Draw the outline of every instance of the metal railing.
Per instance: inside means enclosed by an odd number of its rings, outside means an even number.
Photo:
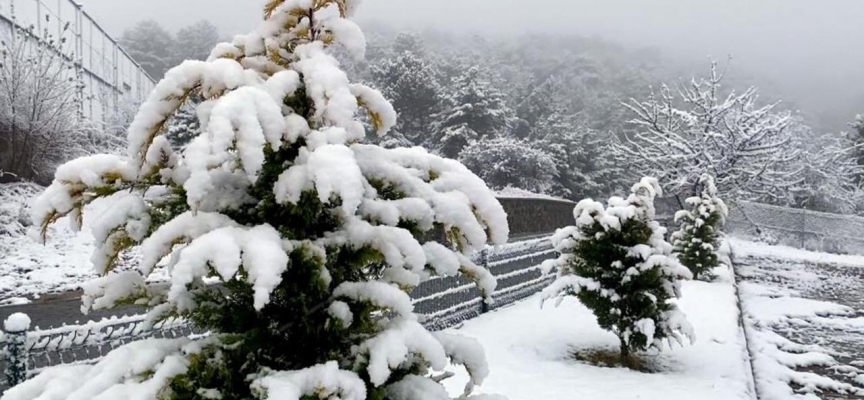
[[[492,303],[485,302],[475,284],[462,277],[438,277],[424,282],[412,291],[411,295],[416,312],[429,330],[442,330],[489,311],[507,305],[536,293],[553,281],[554,275],[542,275],[540,263],[555,256],[549,237],[540,237],[485,250],[477,255],[474,261],[491,271],[498,281]],[[145,315],[106,318],[98,322],[42,330],[16,326],[14,330],[6,329],[0,363],[6,373],[6,383],[0,383],[0,388],[14,386],[48,367],[60,365],[95,362],[114,348],[133,341],[156,337],[181,337],[202,334],[184,320],[171,320],[151,326],[145,323]]]
[[[86,12],[81,4],[77,4],[74,0],[0,0],[0,32],[12,32],[14,27],[21,29],[32,26],[37,34],[42,35],[46,30],[53,38],[62,39],[69,47],[67,56],[80,63],[83,74],[82,114],[92,120],[99,121],[109,112],[128,99],[143,101],[153,88],[156,83],[131,56],[125,52],[116,40],[111,36]]]

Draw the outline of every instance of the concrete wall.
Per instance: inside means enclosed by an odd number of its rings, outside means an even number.
[[[574,224],[573,209],[577,203],[571,201],[536,198],[510,198],[502,197],[498,199],[508,215],[508,222],[510,226],[510,233],[511,241],[534,236],[554,233],[555,229],[566,227]]]

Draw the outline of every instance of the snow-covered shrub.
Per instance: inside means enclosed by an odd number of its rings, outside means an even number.
[[[679,230],[672,235],[673,250],[680,262],[692,272],[694,279],[704,276],[719,265],[718,251],[723,235],[721,228],[728,214],[728,210],[725,204],[717,195],[717,190],[712,176],[704,174],[700,177],[698,185],[702,188],[700,196],[696,196],[686,199],[686,204],[690,206],[690,210],[679,210],[675,216],[675,222],[679,224]]]
[[[696,340],[692,328],[673,300],[680,297],[681,280],[692,278],[692,274],[671,255],[672,246],[664,240],[665,230],[654,219],[654,197],[662,192],[655,178],[644,178],[633,186],[629,198],[611,197],[607,206],[590,199],[581,200],[573,210],[577,225],[557,230],[552,242],[561,256],[543,264],[547,271],[557,267],[559,276],[555,282],[542,292],[544,301],[554,297],[575,296],[594,313],[600,326],[615,333],[619,339],[622,359],[626,361],[633,352],[674,342],[683,345],[685,339]]]
[[[271,0],[257,30],[216,46],[208,62],[188,61],[168,71],[130,126],[127,156],[96,155],[71,161],[58,169],[53,183],[35,205],[35,222],[44,229],[64,214],[80,226],[82,207],[97,198],[109,196],[113,203],[93,229],[98,247],[91,260],[102,278],[85,286],[84,309],[100,309],[131,302],[148,306],[150,322],[178,315],[213,333],[207,341],[155,340],[118,349],[96,365],[51,369],[5,394],[9,400],[32,399],[49,392],[56,398],[225,399],[445,399],[447,394],[439,383],[449,362],[464,365],[471,376],[464,397],[489,373],[479,343],[449,334],[427,332],[415,315],[407,292],[431,276],[467,276],[489,297],[497,283],[488,271],[472,263],[469,255],[487,245],[507,242],[507,217],[491,191],[462,164],[430,154],[419,148],[389,150],[359,143],[366,133],[357,113],[362,109],[381,136],[395,124],[395,111],[377,90],[350,82],[328,49],[339,45],[361,58],[366,42],[358,26],[348,20],[359,2],[355,0]],[[170,117],[196,95],[205,100],[196,107],[202,131],[180,154],[173,151],[165,135]],[[144,257],[133,269],[114,269],[117,257],[136,246]],[[157,269],[167,269],[168,285],[149,284],[146,279]],[[446,233],[447,244],[429,241],[435,231]]]
[[[508,187],[515,187],[537,193],[548,193],[554,184],[558,174],[553,158],[542,150],[536,149],[526,142],[511,138],[497,138],[495,139],[478,141],[465,148],[460,155],[460,161],[480,177],[492,188],[498,190]]]

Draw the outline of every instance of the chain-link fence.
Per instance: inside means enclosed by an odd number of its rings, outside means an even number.
[[[101,121],[125,101],[137,102],[145,99],[154,86],[154,81],[82,7],[73,0],[0,0],[0,37],[11,34],[15,23],[20,28],[33,27],[39,36],[45,33],[63,43],[63,55],[81,63],[83,86],[81,110],[84,116],[96,121]]]
[[[725,229],[728,234],[760,241],[816,251],[847,254],[864,254],[864,218],[848,215],[841,215],[740,201],[730,204],[730,212]]]

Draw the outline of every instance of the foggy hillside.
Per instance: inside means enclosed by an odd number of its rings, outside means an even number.
[[[721,60],[730,55],[734,57],[735,75],[740,78],[747,77],[764,89],[777,92],[807,115],[819,118],[811,123],[826,131],[843,130],[864,102],[864,86],[854,83],[861,79],[864,68],[864,52],[858,42],[864,37],[864,25],[859,22],[864,12],[864,2],[853,0],[833,0],[829,2],[798,0],[723,1],[689,0],[638,1],[624,0],[597,1],[579,0],[475,0],[468,2],[453,0],[402,0],[396,1],[366,0],[358,16],[361,23],[378,22],[404,29],[415,30],[429,28],[453,32],[513,35],[528,32],[552,34],[573,33],[588,36],[596,36],[631,46],[656,48],[664,55],[693,66],[690,74],[697,73],[708,56]],[[116,36],[140,20],[159,17],[160,22],[173,31],[200,19],[210,19],[226,36],[247,31],[258,16],[263,0],[151,0],[146,2],[129,0],[82,0],[87,10]]]

